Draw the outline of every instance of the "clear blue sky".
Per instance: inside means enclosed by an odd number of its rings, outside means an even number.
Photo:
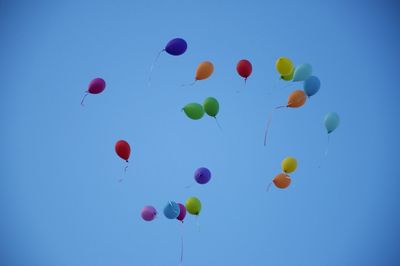
[[[1,118],[0,265],[57,266],[78,266],[179,265],[180,241],[180,224],[161,216],[150,224],[140,220],[140,209],[147,204],[154,205],[160,212],[168,200],[183,202],[189,196],[198,196],[203,202],[199,233],[194,217],[188,217],[184,226],[185,248],[184,265],[276,266],[399,265],[400,230],[399,179],[397,151],[399,147],[398,74],[400,57],[399,4],[387,1],[169,1],[0,1],[0,112]],[[273,118],[267,147],[263,147],[263,135],[268,114],[274,106],[284,104],[288,95],[294,88],[272,87],[277,77],[273,62],[280,56],[290,57],[296,64],[311,63],[322,84],[320,92],[301,108],[280,110]],[[222,133],[210,117],[194,122],[186,118],[180,109],[188,102],[201,102],[208,96],[219,98]],[[266,191],[267,185],[280,170],[280,160],[289,155],[298,158],[299,166],[288,189]],[[179,36],[188,40],[188,51],[182,56],[176,58],[163,53],[155,69],[151,88],[146,86],[149,68],[157,53],[170,39]],[[337,111],[341,117],[341,125],[331,136],[330,152],[321,169],[317,167],[325,149],[326,139],[323,118],[327,111]],[[131,162],[124,182],[117,183],[125,164],[114,154],[114,142],[125,138],[132,146]],[[197,63],[210,59],[215,65],[214,76],[191,87],[180,87],[192,81]],[[102,94],[87,97],[84,109],[79,104],[89,81],[96,77],[104,77],[108,86]],[[208,185],[184,188],[192,182],[193,171],[202,165],[210,168],[214,176]],[[236,61],[248,58],[253,64],[253,74],[243,90],[243,80],[235,72]]]

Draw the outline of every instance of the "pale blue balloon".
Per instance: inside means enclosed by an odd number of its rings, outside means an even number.
[[[302,64],[297,67],[296,67],[293,78],[293,81],[303,81],[309,78],[312,74],[312,66],[309,64]]]
[[[170,200],[164,208],[164,215],[169,219],[175,219],[179,216],[180,212],[180,210],[179,205],[175,202]]]
[[[310,76],[309,78],[305,80],[303,85],[305,93],[306,93],[308,97],[309,97],[315,94],[319,91],[320,87],[320,81],[318,77],[314,76]]]
[[[329,134],[335,130],[339,125],[340,121],[339,115],[335,112],[330,112],[325,115],[324,123],[328,134]]]

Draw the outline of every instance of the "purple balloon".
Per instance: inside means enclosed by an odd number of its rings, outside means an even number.
[[[179,209],[180,209],[180,213],[178,217],[177,218],[178,220],[183,222],[184,219],[186,215],[186,209],[184,205],[180,203],[178,203]]]
[[[201,184],[205,184],[209,182],[211,178],[211,173],[208,169],[204,167],[199,167],[195,172],[194,177],[197,183]]]
[[[165,51],[169,54],[174,56],[178,56],[182,54],[186,51],[187,47],[187,44],[185,40],[180,38],[175,38],[168,42],[168,43],[165,48]]]
[[[150,205],[143,207],[142,211],[141,212],[141,217],[146,221],[151,221],[157,216],[157,212],[156,209],[152,206],[148,206]]]
[[[101,78],[94,78],[90,83],[88,87],[88,91],[86,92],[93,94],[98,94],[102,92],[105,89],[106,85],[105,81]]]

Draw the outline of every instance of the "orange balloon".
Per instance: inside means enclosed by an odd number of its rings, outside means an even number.
[[[214,70],[214,68],[213,64],[209,61],[204,61],[198,65],[196,72],[195,80],[203,80],[208,78],[209,77],[210,77]]]
[[[284,173],[280,173],[273,179],[273,183],[274,183],[276,187],[283,189],[288,187],[289,186],[291,182],[291,178],[286,174]]]
[[[297,90],[295,91],[289,95],[288,100],[287,107],[296,108],[303,106],[305,104],[307,97],[306,93],[302,90]]]

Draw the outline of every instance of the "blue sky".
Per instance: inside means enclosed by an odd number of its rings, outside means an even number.
[[[153,204],[160,212],[168,200],[183,202],[190,196],[198,196],[203,204],[198,233],[195,217],[187,217],[184,227],[185,252],[183,265],[299,265],[398,265],[399,230],[398,177],[396,153],[399,147],[398,132],[398,71],[400,36],[397,14],[400,7],[393,1],[248,1],[0,1],[0,8],[0,101],[1,117],[0,248],[2,265],[58,266],[147,265],[179,265],[181,224],[160,216],[150,224],[140,220],[140,210],[144,205]],[[274,63],[279,56],[287,56],[297,64],[310,63],[322,83],[321,90],[301,108],[279,110],[273,117],[267,147],[262,146],[266,118],[273,107],[285,103],[288,96],[296,87],[273,86],[277,78]],[[223,129],[219,130],[211,117],[192,122],[180,110],[187,102],[201,102],[209,95],[220,101],[219,120]],[[272,178],[280,172],[280,161],[287,156],[295,156],[300,163],[288,190],[265,189]],[[178,58],[163,54],[154,69],[151,87],[147,87],[148,70],[157,53],[174,37],[184,37],[188,43],[188,51]],[[328,111],[337,111],[341,117],[341,126],[332,134],[329,155],[318,169],[327,141],[322,119]],[[124,182],[117,183],[125,164],[114,154],[114,143],[121,138],[127,140],[132,147],[131,161]],[[191,87],[180,87],[192,81],[197,64],[205,59],[214,62],[215,71],[212,77]],[[89,81],[96,77],[104,77],[108,86],[102,94],[87,97],[84,109],[79,104]],[[205,186],[194,185],[188,190],[195,168],[207,166],[214,173],[211,182]],[[236,62],[244,57],[253,63],[253,73],[245,87],[235,71]]]

